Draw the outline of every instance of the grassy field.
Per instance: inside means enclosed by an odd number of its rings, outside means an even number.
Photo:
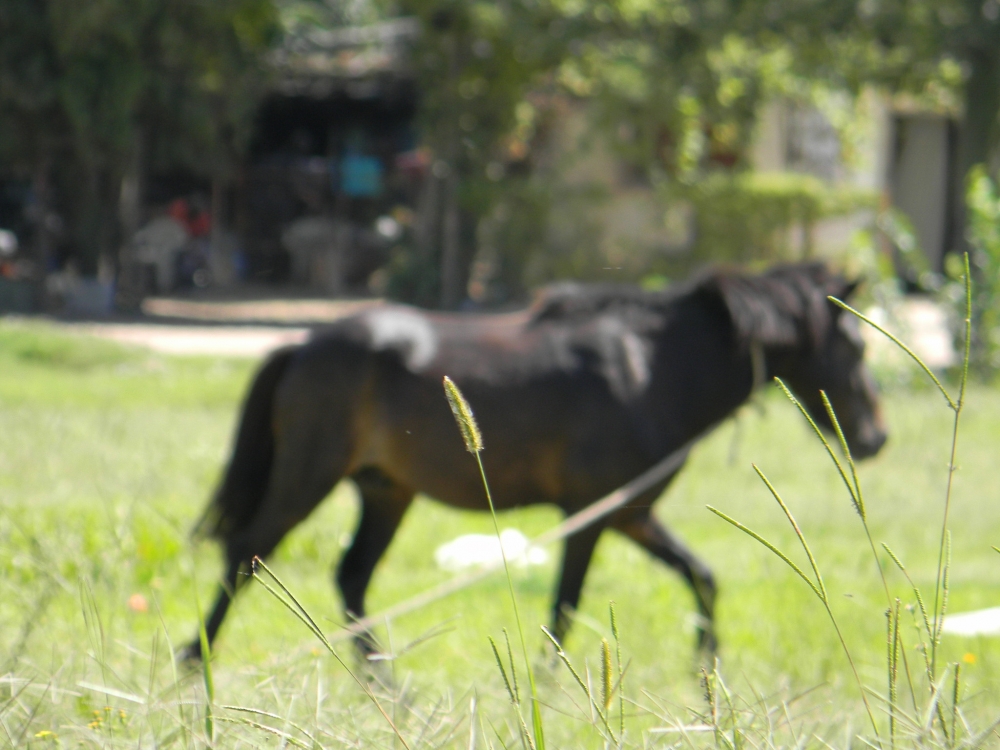
[[[201,511],[225,459],[238,403],[255,365],[247,361],[160,357],[83,338],[67,338],[39,325],[0,322],[0,745],[202,747],[209,743],[203,673],[175,666],[170,653],[195,635],[198,605],[208,607],[222,562],[212,544],[189,542],[188,531]],[[701,444],[657,512],[714,568],[720,585],[721,674],[750,737],[766,737],[774,745],[852,747],[852,735],[870,731],[851,672],[822,608],[802,581],[772,554],[704,509],[710,503],[758,530],[784,550],[799,551],[789,525],[749,465],[757,462],[789,503],[813,546],[861,677],[874,691],[885,693],[885,596],[857,515],[822,448],[784,397],[769,392]],[[212,663],[215,746],[391,747],[397,741],[368,698],[300,623],[258,585],[250,585],[231,612]],[[627,745],[643,747],[739,745],[706,732],[671,730],[701,725],[707,709],[693,651],[692,598],[676,577],[631,544],[609,533],[600,543],[566,652],[597,681],[601,637],[609,637],[608,602],[616,601],[626,673]],[[411,747],[482,747],[518,744],[516,722],[486,638],[514,625],[503,577],[496,577],[384,626],[379,636],[398,657],[385,664],[375,688]],[[884,452],[860,468],[874,538],[890,544],[925,592],[933,590],[952,415],[938,392],[926,389],[889,393],[885,405],[892,438]],[[1000,489],[995,474],[1000,436],[1000,392],[973,387],[962,426],[952,519],[953,555],[950,612],[1000,605]],[[356,511],[353,488],[342,484],[314,515],[285,540],[271,566],[329,633],[336,633],[341,609],[329,575],[353,529]],[[423,498],[414,506],[376,573],[368,600],[374,612],[450,577],[433,565],[434,547],[462,533],[492,531],[488,515],[454,511]],[[542,646],[556,564],[515,571],[515,587],[534,648],[549,747],[602,747],[584,695]],[[1000,710],[1000,639],[944,637],[944,661],[961,663],[967,722],[983,728]],[[503,515],[500,523],[536,535],[559,520],[553,509],[537,508]],[[915,598],[886,557],[881,555],[894,594],[910,605]],[[907,663],[919,682],[920,661],[913,627],[905,625]]]

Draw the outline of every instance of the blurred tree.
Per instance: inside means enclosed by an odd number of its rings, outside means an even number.
[[[134,231],[142,188],[142,177],[150,164],[186,167],[210,178],[225,179],[244,140],[263,72],[261,59],[275,30],[275,12],[269,0],[92,0],[84,4],[63,0],[4,0],[0,12],[0,156],[19,170],[33,174],[36,186],[53,185],[43,193],[61,196],[82,272],[95,273],[100,259],[115,263],[115,249],[123,232]]]
[[[866,85],[880,85],[897,92],[909,92],[929,102],[959,112],[960,119],[954,189],[957,196],[965,195],[965,181],[976,164],[989,164],[997,144],[1000,109],[1000,3],[996,0],[832,0],[828,2],[753,0],[745,10],[760,37],[783,40],[803,73],[839,84],[855,91]],[[953,236],[958,249],[965,248],[965,203],[956,199]]]
[[[420,17],[424,31],[412,60],[422,93],[421,120],[424,142],[435,154],[425,220],[440,226],[439,303],[451,307],[464,296],[475,231],[485,217],[491,217],[491,237],[498,240],[495,274],[504,279],[510,293],[517,294],[529,259],[546,248],[547,207],[558,188],[538,182],[555,131],[551,124],[569,109],[585,108],[594,131],[648,183],[666,176],[692,180],[706,169],[742,165],[757,108],[777,67],[772,56],[754,49],[731,25],[741,3],[731,0],[700,2],[685,0],[511,0],[501,3],[448,0],[399,0],[390,11]]]

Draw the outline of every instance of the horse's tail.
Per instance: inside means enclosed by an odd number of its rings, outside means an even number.
[[[263,500],[268,484],[274,455],[274,440],[272,416],[275,392],[298,346],[292,346],[276,350],[267,360],[256,375],[244,402],[231,458],[223,478],[211,502],[193,530],[195,537],[209,536],[223,540],[249,525]]]

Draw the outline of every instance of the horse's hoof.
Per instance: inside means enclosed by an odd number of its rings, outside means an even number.
[[[391,659],[382,654],[375,652],[369,652],[359,658],[364,679],[379,686],[384,689],[390,690],[394,688],[395,684]]]
[[[179,664],[192,667],[200,665],[202,661],[202,653],[200,641],[195,641],[182,648],[176,655],[176,659]]]
[[[716,656],[718,651],[718,641],[712,629],[699,629],[698,634],[697,650],[702,659],[710,663],[714,662]]]

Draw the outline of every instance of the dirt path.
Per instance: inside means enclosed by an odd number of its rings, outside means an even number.
[[[137,322],[104,322],[58,323],[64,330],[81,332],[127,344],[144,346],[163,353],[253,357],[260,357],[279,347],[305,341],[313,327],[337,320],[360,310],[383,304],[382,300],[273,299],[250,301],[211,301],[168,298],[150,298],[143,303],[144,318]],[[887,326],[909,343],[930,367],[937,369],[953,365],[957,356],[952,345],[946,310],[929,300],[910,298],[902,302],[891,316],[880,310],[871,311],[879,323]],[[870,346],[869,357],[876,362],[902,360],[906,357],[878,333],[862,324],[862,331]]]
[[[149,298],[143,304],[144,319],[136,322],[63,322],[58,324],[63,330],[87,334],[127,344],[143,346],[162,353],[246,357],[260,357],[279,347],[305,341],[313,327],[331,322],[363,309],[381,304],[380,300],[270,299],[250,301],[212,301],[169,298]]]
[[[171,354],[210,355],[254,358],[263,356],[274,349],[290,344],[301,343],[307,339],[310,329],[302,327],[172,325],[151,323],[88,323],[59,323],[63,330],[87,334],[126,344],[143,346],[159,352]]]

